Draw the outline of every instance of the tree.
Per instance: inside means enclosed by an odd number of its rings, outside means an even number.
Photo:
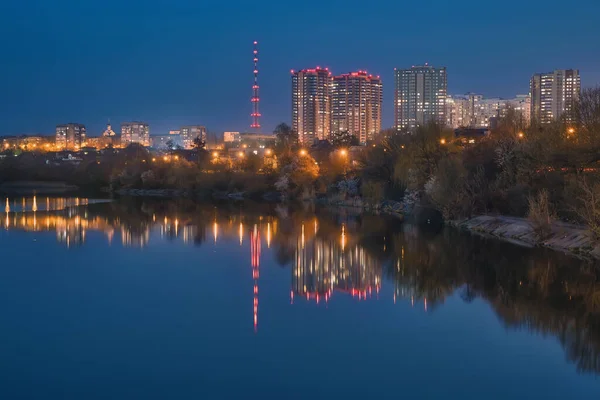
[[[130,143],[123,151],[124,154],[127,160],[138,160],[147,158],[149,154],[148,150],[145,147],[138,143]]]
[[[204,150],[206,146],[206,143],[200,135],[193,140],[193,148],[200,151],[200,150]]]
[[[575,106],[575,111],[576,119],[580,127],[582,132],[578,132],[580,136],[583,133],[591,136],[593,135],[595,139],[600,139],[600,86],[593,88],[589,88],[582,90],[580,97]]]
[[[281,123],[275,128],[274,133],[276,137],[276,149],[279,154],[288,154],[292,152],[297,149],[298,143],[298,136],[297,132],[294,132],[290,126],[284,123]]]
[[[333,132],[331,135],[331,140],[334,147],[337,148],[354,146],[358,146],[360,143],[358,138],[354,135],[352,135],[349,131],[345,130],[343,131]]]

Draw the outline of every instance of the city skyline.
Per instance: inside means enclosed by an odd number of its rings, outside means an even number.
[[[539,1],[518,5],[518,13],[511,6],[484,15],[489,34],[474,39],[470,46],[445,46],[440,38],[450,30],[458,37],[471,30],[470,25],[481,10],[471,4],[448,5],[437,2],[431,5],[374,4],[363,13],[354,13],[351,7],[339,7],[336,1],[326,4],[320,14],[297,18],[289,5],[247,4],[219,5],[202,6],[188,1],[176,1],[166,15],[156,3],[146,3],[141,13],[145,22],[134,29],[124,23],[132,12],[141,12],[135,5],[108,1],[99,7],[66,0],[42,13],[30,13],[30,8],[15,3],[3,11],[1,33],[6,37],[20,38],[7,45],[8,58],[0,70],[5,77],[0,114],[4,122],[0,134],[52,134],[57,123],[75,121],[86,124],[89,136],[101,135],[108,121],[147,121],[155,134],[165,134],[173,127],[201,123],[213,132],[250,130],[252,71],[251,46],[255,39],[261,44],[261,107],[263,132],[270,132],[280,122],[289,122],[289,69],[320,64],[338,72],[364,70],[378,74],[388,85],[385,91],[382,127],[393,127],[393,70],[427,63],[446,67],[448,71],[448,93],[476,92],[488,97],[510,98],[519,93],[527,93],[532,74],[568,68],[580,69],[583,88],[598,85],[600,75],[596,26],[592,22],[600,7],[596,2],[584,1],[579,10],[582,18],[565,35],[541,29],[549,24],[565,22],[559,10],[545,10],[539,18],[504,30],[507,21],[532,12],[539,14]],[[354,22],[361,21],[366,33],[342,43],[336,40],[327,21],[333,12],[346,22],[339,26],[341,33],[350,33]],[[89,16],[75,24],[76,35],[58,28],[57,20],[76,15]],[[263,5],[289,21],[284,30],[258,11]],[[211,36],[203,35],[186,22],[203,15]],[[427,11],[431,23],[425,32],[409,16]],[[301,27],[305,38],[300,41],[296,34]],[[402,33],[396,29],[397,23],[403,26]],[[401,10],[406,17],[397,18]],[[102,28],[87,29],[88,25]]]

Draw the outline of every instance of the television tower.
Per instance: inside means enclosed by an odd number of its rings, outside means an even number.
[[[260,99],[259,95],[258,74],[258,42],[254,41],[253,59],[254,65],[254,82],[252,87],[253,91],[253,95],[251,100],[253,107],[251,128],[256,130],[257,132],[260,131],[260,124],[259,119],[261,115],[259,111],[259,105]]]

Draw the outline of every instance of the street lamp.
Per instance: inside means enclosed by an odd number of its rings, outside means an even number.
[[[269,156],[272,154],[272,150],[270,149],[266,149],[265,152],[266,155]]]
[[[518,136],[521,140],[524,136],[524,133],[523,132],[519,132],[518,135]]]
[[[242,158],[244,157],[244,153],[240,151],[238,154],[239,157]]]
[[[568,129],[568,133],[572,135],[573,134],[575,133],[575,128],[572,127]]]
[[[307,155],[307,151],[305,149],[301,149],[299,152],[299,155],[303,157]]]
[[[340,150],[340,154],[342,157],[346,157],[348,154],[348,153],[346,149],[342,149]]]
[[[441,146],[442,145],[445,145],[446,143],[446,141],[443,137],[440,141]]]
[[[212,153],[213,157],[214,158],[218,158],[218,151],[217,153],[216,151]]]

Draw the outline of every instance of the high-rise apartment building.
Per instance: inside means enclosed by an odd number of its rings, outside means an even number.
[[[199,137],[206,143],[206,137],[207,135],[205,126],[194,125],[192,126],[185,126],[180,129],[180,133],[182,142],[185,149],[192,149],[194,146],[194,140]]]
[[[465,96],[448,95],[445,104],[445,110],[446,126],[456,129],[456,128],[469,126],[471,118],[468,98]]]
[[[133,143],[137,143],[143,146],[150,146],[150,142],[149,125],[143,122],[127,122],[121,124],[121,146],[125,147]]]
[[[567,122],[571,121],[573,117],[574,107],[576,102],[579,98],[581,88],[579,70],[568,69],[570,70],[558,70],[548,73],[539,73],[534,75],[531,79],[530,84],[531,106],[531,122],[535,121],[543,124],[552,122],[564,117]]]
[[[329,137],[331,127],[330,122],[331,106],[330,102],[331,74],[327,68],[323,69],[318,67],[313,69],[306,69],[298,71],[292,71],[292,128],[298,135],[299,140],[302,145],[310,145],[316,140],[323,140]]]
[[[506,111],[511,108],[520,115],[522,125],[526,127],[529,123],[530,107],[531,104],[529,95],[518,95],[514,98],[510,99],[494,98],[487,98],[478,94],[469,93],[463,96],[447,96],[446,105],[446,126],[453,128],[465,127],[474,128],[488,128],[492,125],[492,121],[506,115]]]
[[[86,130],[85,125],[76,123],[70,123],[62,125],[57,125],[56,130],[56,134],[55,141],[57,149],[79,150],[85,144],[86,138]]]
[[[445,67],[437,68],[426,64],[425,66],[414,66],[409,69],[395,70],[395,105],[395,125],[397,130],[409,130],[432,121],[441,124],[446,124],[445,105],[447,93],[447,75]]]
[[[368,140],[372,140],[381,129],[382,104],[383,100],[382,91],[382,83],[380,77],[371,75],[364,71],[359,71],[333,77],[331,87],[331,132],[347,131],[358,138],[361,144],[365,145]]]

